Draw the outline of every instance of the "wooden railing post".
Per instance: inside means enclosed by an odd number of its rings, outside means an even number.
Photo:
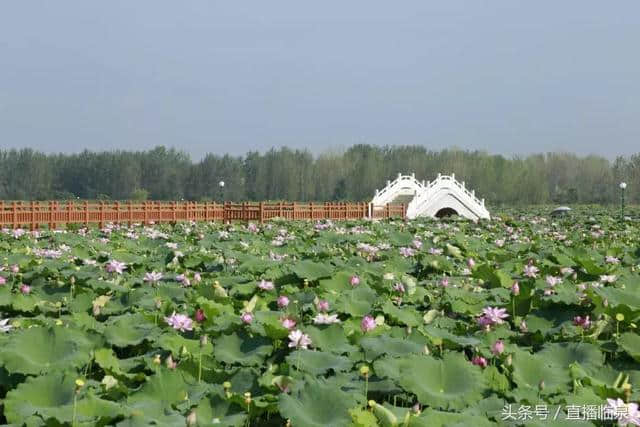
[[[297,218],[297,204],[294,200],[293,205],[293,213],[292,211],[293,220],[296,220]]]
[[[29,225],[30,231],[34,231],[35,229],[35,202],[32,200],[30,204],[30,213],[29,218],[30,216],[30,221]]]
[[[264,205],[262,201],[260,202],[259,203],[259,220],[260,224],[263,224],[264,222]]]
[[[100,229],[104,228],[104,201],[100,201],[99,212],[99,227]]]
[[[88,201],[85,200],[84,203],[84,223],[86,228],[89,228],[89,205]]]
[[[132,202],[130,199],[127,203],[127,212],[128,210],[127,217],[127,223],[129,227],[131,227],[133,222],[133,215],[132,206]]]
[[[177,214],[176,209],[177,211],[176,201],[173,201],[172,204],[172,218],[174,225],[177,221]]]
[[[145,201],[142,203],[143,207],[143,223],[144,225],[148,225],[148,203],[149,202]]]
[[[119,201],[117,201],[115,202],[116,218],[116,224],[120,225],[120,206]]]

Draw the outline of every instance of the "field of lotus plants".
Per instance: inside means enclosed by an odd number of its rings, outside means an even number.
[[[0,424],[19,426],[372,426],[537,426],[640,425],[640,335],[640,223],[632,218],[623,224],[613,209],[582,208],[563,218],[550,218],[545,211],[506,211],[481,224],[453,219],[434,221],[271,222],[267,224],[182,223],[175,225],[140,225],[58,231],[2,230],[0,241]]]

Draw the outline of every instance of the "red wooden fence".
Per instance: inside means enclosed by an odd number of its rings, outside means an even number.
[[[28,227],[33,230],[45,225],[52,229],[64,224],[98,224],[101,228],[106,223],[141,223],[146,224],[185,221],[249,221],[262,222],[278,217],[290,220],[319,220],[323,219],[342,220],[368,218],[371,211],[372,218],[379,219],[406,216],[406,204],[390,205],[370,211],[369,204],[365,202],[357,203],[313,203],[279,202],[240,203],[226,202],[222,203],[208,202],[115,202],[111,203],[101,202],[96,203],[84,202],[6,202],[0,201],[0,227],[5,228]]]

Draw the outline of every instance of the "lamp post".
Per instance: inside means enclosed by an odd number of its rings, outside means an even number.
[[[625,221],[624,220],[624,210],[625,200],[624,198],[625,190],[627,186],[626,182],[621,182],[619,185],[620,190],[621,188],[621,222]]]
[[[221,203],[225,202],[224,201],[223,194],[224,190],[225,182],[221,180],[218,185],[219,185],[219,198]]]

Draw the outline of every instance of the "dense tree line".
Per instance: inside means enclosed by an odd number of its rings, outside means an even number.
[[[627,198],[632,203],[640,202],[640,154],[618,158],[613,162],[598,156],[582,157],[565,153],[551,153],[509,158],[484,152],[455,150],[432,151],[420,146],[384,146],[356,145],[342,152],[328,152],[315,156],[308,151],[283,148],[262,153],[250,152],[243,156],[218,155],[210,154],[195,163],[182,151],[160,147],[147,151],[120,151],[49,155],[29,149],[17,150],[0,150],[0,200],[92,199],[217,200],[221,197],[227,200],[291,200],[306,201],[345,200],[369,200],[377,188],[382,188],[388,179],[394,179],[398,172],[414,172],[419,179],[432,179],[439,173],[454,173],[493,206],[523,204],[560,203],[616,203],[619,199],[618,182],[628,181]],[[222,180],[226,183],[222,193],[217,183]]]

